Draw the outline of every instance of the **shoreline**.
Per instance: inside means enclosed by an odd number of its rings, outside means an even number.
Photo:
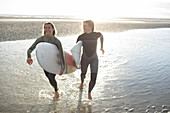
[[[45,19],[44,21],[42,18],[40,22],[38,18],[34,21],[24,21],[24,18],[22,21],[19,19],[15,19],[18,21],[0,21],[0,27],[1,25],[0,31],[1,29],[0,36],[0,42],[7,41],[22,40],[29,39],[33,39],[38,38],[41,36],[42,28],[43,23],[47,20],[52,21],[55,25],[58,32],[57,36],[62,37],[66,36],[79,35],[82,33],[82,26],[81,21],[73,19],[69,20],[69,19],[60,19],[56,19],[56,21],[53,20],[55,19]],[[105,21],[107,22],[94,21],[95,23],[95,31],[98,32],[123,32],[128,30],[137,29],[146,29],[165,28],[170,28],[170,22],[154,22],[156,21],[150,22],[151,20],[147,21],[149,22],[144,22],[132,20],[126,21],[124,20],[120,21],[116,20],[118,21]],[[32,19],[30,20],[34,20],[35,19]]]
[[[55,20],[60,21],[65,20],[65,21],[69,20],[70,22],[70,20],[75,21],[73,20],[79,21],[79,22],[84,20],[83,18],[74,16],[69,16],[57,15],[59,16],[55,15],[7,15],[3,14],[5,15],[0,15],[0,21],[5,20],[11,20],[9,21],[18,20],[23,20],[21,19],[25,20],[23,19],[28,20],[34,20],[32,19],[39,21],[46,19],[52,20],[57,21]],[[102,22],[122,22],[126,21],[131,22],[157,22],[170,23],[170,19],[168,18],[146,18],[130,17],[115,17],[111,18],[100,19],[97,21]]]

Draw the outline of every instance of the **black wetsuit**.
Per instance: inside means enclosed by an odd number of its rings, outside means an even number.
[[[96,50],[97,46],[97,39],[100,38],[101,44],[101,48],[103,48],[103,35],[99,32],[93,32],[89,33],[85,33],[79,36],[77,40],[77,42],[80,41],[84,42],[83,43],[83,53],[81,61],[81,81],[83,84],[84,80],[87,70],[88,66],[90,63],[91,75],[91,80],[89,84],[89,92],[91,92],[96,82],[97,75],[98,71],[98,58]]]
[[[35,49],[37,44],[41,42],[46,42],[56,45],[62,54],[61,53],[63,63],[64,65],[64,62],[63,51],[61,42],[55,37],[53,36],[47,37],[49,36],[42,36],[36,40],[28,50],[27,53],[27,57],[30,58],[31,58],[31,52]],[[54,87],[54,90],[57,91],[58,90],[57,83],[55,79],[56,74],[50,73],[44,70],[45,75],[46,75],[49,80],[50,84]]]

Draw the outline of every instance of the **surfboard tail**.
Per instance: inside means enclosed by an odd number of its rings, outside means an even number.
[[[65,69],[64,73],[66,73],[66,74],[74,72],[76,69],[76,67],[74,59],[72,55],[71,55],[67,52],[65,52]]]
[[[74,46],[73,47],[71,50],[72,55],[75,61],[76,67],[78,69],[82,68],[80,66],[81,53],[82,41],[80,41]]]

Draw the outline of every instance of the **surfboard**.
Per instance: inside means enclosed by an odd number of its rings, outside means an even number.
[[[56,45],[50,43],[44,42],[40,42],[42,43],[37,44],[36,49],[36,56],[39,64],[42,68],[48,72],[55,74],[60,74],[61,68],[62,70],[61,63],[61,54],[58,49]],[[65,74],[66,74],[74,72],[76,69],[75,61],[72,55],[65,51],[64,52],[65,68],[64,72],[62,73]]]
[[[70,50],[75,61],[76,66],[78,69],[82,66],[80,66],[81,54],[82,41],[78,41],[76,45],[71,48],[73,49]]]

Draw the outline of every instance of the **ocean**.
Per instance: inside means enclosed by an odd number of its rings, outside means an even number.
[[[120,32],[102,32],[104,39],[104,47],[105,53],[103,56],[100,51],[100,41],[98,41],[99,70],[97,78],[97,82],[92,92],[93,101],[89,101],[87,98],[88,90],[88,86],[90,78],[90,70],[88,70],[85,81],[85,85],[83,91],[78,88],[80,84],[80,70],[77,70],[73,73],[60,76],[56,74],[56,79],[58,84],[60,96],[59,100],[53,99],[54,92],[42,70],[37,61],[35,51],[32,53],[33,65],[29,66],[26,62],[27,56],[27,49],[31,46],[35,39],[20,40],[0,42],[0,72],[0,112],[3,113],[125,113],[129,112],[140,113],[149,112],[153,113],[160,112],[166,112],[170,111],[170,50],[170,28],[157,28],[153,29],[137,29]],[[69,52],[76,42],[78,35],[70,35],[72,36],[58,37],[62,44],[64,49]]]

